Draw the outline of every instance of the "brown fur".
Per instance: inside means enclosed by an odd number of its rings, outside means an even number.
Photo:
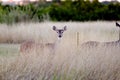
[[[36,51],[36,52],[38,51],[42,52],[46,50],[46,51],[50,50],[48,51],[51,52],[54,50],[55,44],[51,43],[41,44],[43,43],[37,43],[33,41],[26,41],[20,45],[20,52],[23,54],[30,53],[32,51]]]

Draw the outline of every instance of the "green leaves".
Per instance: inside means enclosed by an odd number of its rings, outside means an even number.
[[[73,1],[71,0],[67,0],[63,2],[62,1],[59,3],[55,2],[49,3],[38,3],[37,5],[33,4],[31,4],[23,6],[14,6],[4,5],[6,6],[0,5],[0,23],[7,23],[9,24],[19,22],[32,21],[36,22],[37,21],[43,21],[47,19],[47,20],[58,21],[87,21],[92,20],[90,21],[97,20],[120,20],[120,4],[118,3],[114,4],[112,3],[106,5],[98,2],[98,0],[93,0],[93,2],[88,1],[90,0],[83,1],[85,0],[77,0]]]

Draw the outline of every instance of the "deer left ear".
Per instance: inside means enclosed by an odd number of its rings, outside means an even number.
[[[67,29],[67,26],[64,26],[64,31],[68,30]]]
[[[57,27],[53,26],[53,30],[56,30],[56,28]]]

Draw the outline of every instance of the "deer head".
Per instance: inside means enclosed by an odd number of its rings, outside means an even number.
[[[66,25],[65,27],[64,25],[63,29],[57,29],[56,26],[53,26],[53,30],[57,32],[58,36],[58,38],[61,38],[63,35],[64,31],[68,30],[67,29]]]

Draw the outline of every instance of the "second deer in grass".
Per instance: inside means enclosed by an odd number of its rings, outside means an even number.
[[[65,27],[62,28],[64,29],[58,29],[54,26],[53,25],[53,30],[56,31],[58,37],[55,43],[47,43],[45,44],[41,43],[37,43],[33,41],[27,41],[21,44],[20,47],[20,52],[23,53],[28,53],[34,50],[36,51],[37,50],[41,51],[46,50],[46,51],[49,50],[49,52],[54,53],[55,49],[59,43],[61,38],[62,38],[64,31],[68,30],[67,29],[66,25]]]
[[[107,42],[103,42],[91,41],[86,42],[81,45],[81,47],[96,47],[100,45],[109,46],[120,46],[120,30],[119,31],[119,39],[115,41]],[[116,21],[116,26],[119,27],[119,30],[120,28],[120,23],[119,25]]]

